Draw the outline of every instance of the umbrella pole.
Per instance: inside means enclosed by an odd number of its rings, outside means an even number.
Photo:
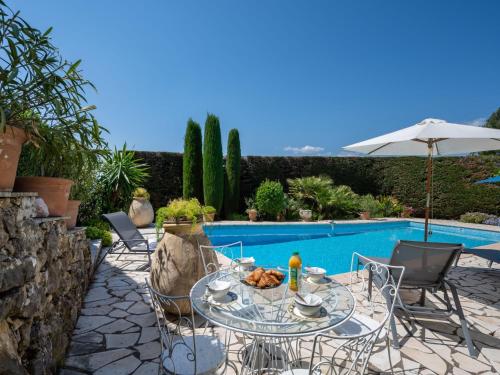
[[[424,241],[428,241],[428,228],[430,212],[431,192],[431,188],[432,166],[433,168],[432,161],[432,155],[433,147],[432,140],[429,140],[428,145],[428,155],[427,166],[426,189],[426,203],[425,212]]]

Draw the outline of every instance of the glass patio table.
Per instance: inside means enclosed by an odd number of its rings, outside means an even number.
[[[286,280],[278,287],[267,289],[257,289],[242,282],[249,272],[236,269],[225,269],[204,277],[193,286],[190,295],[193,308],[198,314],[212,323],[234,332],[242,333],[243,337],[252,339],[244,354],[242,374],[259,372],[264,368],[268,371],[274,369],[281,371],[298,358],[298,354],[291,343],[297,338],[311,335],[330,330],[344,322],[352,315],[355,305],[355,300],[348,288],[332,279],[327,279],[322,283],[312,283],[302,279],[300,291],[301,295],[313,293],[321,297],[323,301],[321,310],[315,317],[302,316],[294,307],[295,293],[289,290]],[[207,289],[207,284],[216,279],[230,281],[231,288],[224,302],[214,301]]]

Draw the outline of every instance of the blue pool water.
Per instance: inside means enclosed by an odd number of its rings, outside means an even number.
[[[299,251],[304,265],[319,266],[326,269],[330,275],[349,271],[352,253],[357,252],[367,256],[389,257],[395,245],[398,240],[413,240],[422,241],[424,232],[422,223],[401,221],[395,222],[360,224],[296,224],[274,225],[210,225],[203,228],[214,246],[240,241],[244,242],[244,256],[253,256],[258,264],[286,267],[290,256],[293,251]],[[461,243],[468,247],[473,247],[500,242],[500,232],[494,232],[464,228],[436,225],[432,225],[432,234],[428,241],[438,242]]]

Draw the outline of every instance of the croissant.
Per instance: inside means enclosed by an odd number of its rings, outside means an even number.
[[[264,273],[261,277],[257,285],[259,288],[272,287],[280,284],[280,281],[274,276],[268,273]]]
[[[266,273],[274,276],[277,280],[282,281],[285,277],[285,276],[282,272],[275,270],[271,269],[271,270],[266,271]]]

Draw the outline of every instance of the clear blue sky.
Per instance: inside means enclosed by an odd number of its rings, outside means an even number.
[[[404,1],[398,0],[326,1],[202,1],[22,0],[7,2],[38,28],[54,27],[53,39],[65,58],[72,60],[81,58],[85,75],[96,84],[99,93],[89,95],[90,101],[98,107],[97,117],[110,131],[110,145],[121,145],[124,141],[137,150],[182,151],[186,120],[191,117],[203,125],[208,111],[220,117],[224,142],[230,129],[239,128],[243,155],[292,155],[308,144],[312,153],[338,155],[342,146],[413,124],[429,116],[462,123],[480,121],[500,106],[500,1]]]

